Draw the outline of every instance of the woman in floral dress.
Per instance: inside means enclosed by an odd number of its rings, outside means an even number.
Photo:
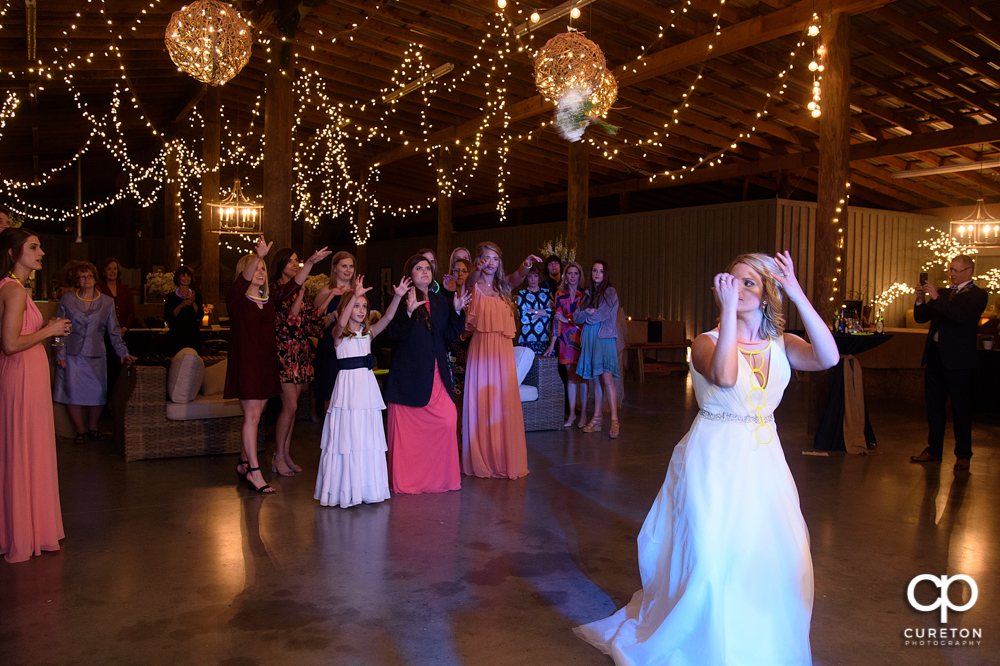
[[[537,354],[544,353],[549,344],[553,308],[552,295],[548,288],[542,286],[542,274],[538,264],[532,266],[526,277],[527,287],[518,292],[516,298],[519,322],[519,332],[516,345],[530,348]]]
[[[579,388],[581,411],[577,427],[582,428],[587,424],[586,411],[588,382],[578,377],[576,370],[581,351],[581,326],[574,323],[573,314],[579,305],[586,292],[581,264],[574,261],[567,264],[562,276],[562,281],[555,297],[555,319],[552,339],[545,353],[546,357],[552,355],[558,343],[558,362],[566,368],[569,406],[569,416],[563,427],[572,427],[575,416],[576,398]]]
[[[307,290],[303,284],[294,295],[276,304],[276,330],[281,388],[282,409],[277,421],[276,430],[277,449],[272,460],[272,471],[283,476],[291,476],[303,470],[290,457],[290,441],[299,399],[304,389],[313,379],[312,346],[308,338],[320,336],[323,326],[323,316],[306,300]],[[300,269],[300,260],[291,248],[284,248],[275,255],[270,277],[272,293],[276,292],[278,286],[286,284],[293,279]]]

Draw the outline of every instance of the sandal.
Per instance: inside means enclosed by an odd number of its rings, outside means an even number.
[[[80,445],[85,444],[86,438],[86,433],[78,433],[74,439],[74,444]]]
[[[290,457],[286,453],[285,459],[286,465],[296,473],[299,473],[303,471],[303,468],[291,461]]]
[[[255,471],[260,471],[260,466],[256,467],[248,467],[245,479],[250,487],[255,491],[262,494],[270,494],[276,491],[266,483],[262,486],[256,486],[249,478],[249,474]]]
[[[598,432],[602,430],[603,418],[602,416],[596,416],[582,429],[586,433]]]
[[[611,439],[615,439],[618,437],[620,429],[619,420],[612,418],[611,421],[611,426],[609,436]]]
[[[294,476],[295,474],[294,469],[288,467],[286,462],[285,470],[281,471],[277,466],[277,452],[275,452],[272,457],[272,472],[280,475],[286,477]]]
[[[96,441],[105,441],[108,439],[108,435],[104,433],[97,430],[90,430],[86,433],[87,437],[88,437]]]

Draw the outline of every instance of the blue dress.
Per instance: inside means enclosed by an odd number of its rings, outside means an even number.
[[[57,366],[53,400],[61,403],[85,406],[99,406],[107,403],[107,370],[104,337],[106,331],[119,358],[124,358],[129,354],[123,341],[112,298],[102,294],[92,301],[84,301],[73,291],[62,296],[56,313],[57,317],[70,319],[72,330],[70,335],[63,339],[64,347],[56,347],[56,359],[67,363],[66,369]]]
[[[620,377],[618,361],[617,342],[615,337],[600,338],[599,334],[602,327],[613,326],[616,320],[619,304],[617,293],[612,287],[605,292],[603,300],[593,314],[585,311],[593,305],[581,304],[574,312],[574,322],[583,324],[581,339],[581,351],[576,373],[582,378],[589,379],[600,377],[603,372],[610,372],[615,379]]]

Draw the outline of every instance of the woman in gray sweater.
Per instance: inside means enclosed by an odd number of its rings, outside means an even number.
[[[607,395],[611,413],[611,426],[609,434],[612,439],[617,438],[619,433],[615,379],[619,377],[619,370],[616,340],[617,336],[617,316],[619,301],[616,290],[611,286],[607,264],[604,260],[596,260],[591,269],[592,286],[585,299],[574,313],[574,322],[583,325],[581,340],[581,353],[577,368],[577,375],[584,379],[594,379],[592,383],[595,400],[595,413],[583,432],[602,431],[603,409],[603,395]]]

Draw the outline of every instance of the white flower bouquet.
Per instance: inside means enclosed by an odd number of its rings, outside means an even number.
[[[595,105],[591,98],[591,89],[567,88],[556,102],[556,108],[554,122],[557,130],[562,137],[571,142],[579,141],[589,125],[594,122],[598,123],[608,134],[615,135],[620,127],[609,124],[596,116]]]
[[[154,272],[148,274],[144,284],[144,288],[147,302],[162,302],[165,295],[176,289],[173,280],[173,274],[164,272]]]
[[[315,299],[320,289],[328,284],[329,278],[326,274],[322,274],[310,275],[305,281],[304,285],[311,299]]]

